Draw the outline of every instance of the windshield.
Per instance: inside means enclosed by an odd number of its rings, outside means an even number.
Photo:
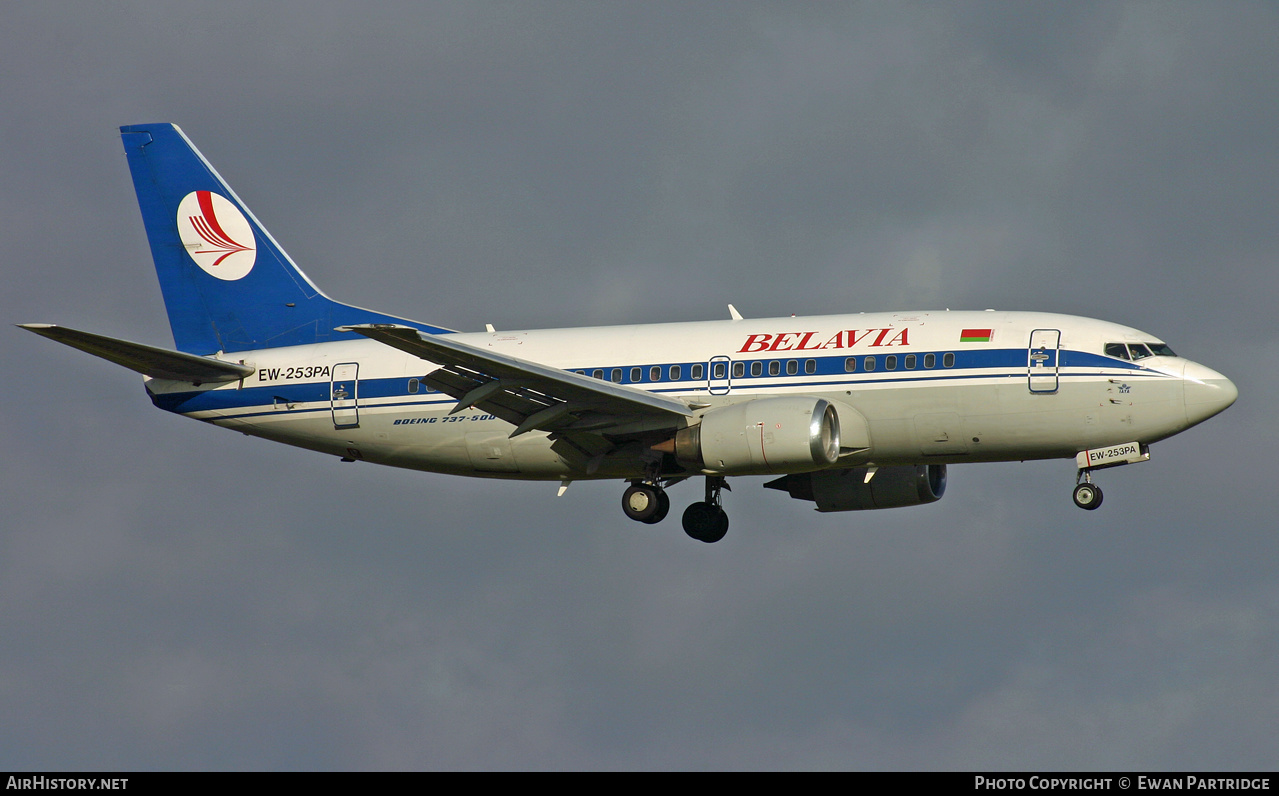
[[[1122,343],[1107,343],[1104,349],[1105,355],[1111,357],[1127,360],[1129,358],[1126,345]]]
[[[1154,356],[1173,357],[1177,356],[1169,346],[1163,343],[1148,342],[1150,343],[1107,343],[1104,347],[1105,356],[1134,361]]]

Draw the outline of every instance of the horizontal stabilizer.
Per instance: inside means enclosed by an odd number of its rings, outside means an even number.
[[[254,373],[254,369],[248,366],[155,347],[49,324],[17,324],[24,329],[154,378],[187,382],[197,384],[236,381]]]

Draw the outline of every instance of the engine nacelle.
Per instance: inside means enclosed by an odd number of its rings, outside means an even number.
[[[689,469],[725,474],[759,474],[823,468],[834,464],[840,453],[839,415],[829,401],[809,396],[788,396],[755,400],[711,410],[702,416],[700,424],[680,430],[674,439],[673,451],[680,464]]]
[[[869,468],[861,467],[789,475],[769,482],[763,486],[788,492],[792,498],[816,502],[818,511],[827,512],[878,509],[925,504],[937,501],[944,495],[946,484],[946,465],[887,466],[878,468],[869,482],[864,479]]]

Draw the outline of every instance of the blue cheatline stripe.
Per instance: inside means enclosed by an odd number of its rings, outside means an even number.
[[[850,373],[845,368],[846,359],[857,360],[855,373],[929,372],[987,368],[1027,368],[1027,348],[965,351],[927,351],[909,350],[898,352],[845,354],[814,357],[759,357],[730,360],[734,364],[739,362],[745,365],[745,375],[731,377],[734,384],[751,380],[775,379],[784,376],[786,363],[795,360],[801,373],[789,375],[819,376],[844,375]],[[621,370],[621,384],[673,384],[668,377],[672,366],[681,368],[681,378],[676,383],[706,381],[706,372],[698,379],[691,379],[690,370],[695,365],[709,367],[707,360],[579,367],[570,369],[590,376],[597,370],[609,381],[613,370]],[[1145,370],[1140,365],[1087,352],[1061,350],[1059,358],[1059,368],[1106,367],[1127,370]],[[763,375],[750,376],[750,365],[754,362],[763,363]],[[775,376],[768,376],[768,363],[779,362],[782,373]],[[897,356],[897,368],[885,371],[886,356]],[[916,356],[916,368],[905,370],[904,358],[908,355]],[[955,365],[949,369],[942,364],[945,354],[955,354]],[[924,357],[930,354],[936,358],[936,365],[930,369],[923,366]],[[804,363],[810,360],[817,364],[814,373],[803,373]],[[876,360],[875,371],[865,371],[864,365],[867,358]],[[662,378],[650,379],[650,369],[660,367]],[[640,379],[633,381],[631,371],[637,367],[641,370]]]
[[[862,371],[866,356],[875,356],[881,369],[885,355],[856,355],[858,370],[850,374],[844,371],[845,356],[815,358],[819,365],[814,374],[799,374],[787,381],[785,376],[732,377],[733,390],[807,388],[843,389],[889,384],[946,382],[1027,378],[1024,348],[996,351],[994,356],[979,356],[982,352],[956,352],[955,367],[902,369],[905,354],[898,354],[897,370]],[[330,381],[294,382],[239,389],[228,388],[156,395],[151,398],[156,407],[177,413],[226,412],[238,418],[329,410]],[[1062,380],[1119,376],[1126,378],[1166,377],[1161,373],[1122,361],[1087,353],[1062,351],[1062,368],[1105,367],[1112,372],[1057,373]],[[368,401],[409,397],[408,385],[413,376],[390,377],[358,381],[358,397],[363,408]],[[452,406],[454,400],[438,392],[425,392],[421,398],[366,405],[370,408]],[[663,384],[650,391],[667,394],[707,392],[706,379],[693,380],[687,377],[677,382],[622,382],[628,384]],[[274,406],[282,403],[303,404],[323,403],[324,407],[288,410]],[[687,375],[691,363],[670,363],[661,365],[665,374],[671,364],[679,364]],[[963,372],[999,368],[1002,372]],[[940,366],[943,352],[923,352],[936,354]],[[653,365],[643,365],[645,377]],[[922,364],[923,353],[913,352]],[[611,368],[599,368],[608,376]],[[573,368],[591,373],[592,368]],[[626,367],[624,377],[631,375]]]

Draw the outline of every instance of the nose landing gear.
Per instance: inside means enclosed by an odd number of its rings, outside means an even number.
[[[1086,510],[1095,510],[1102,504],[1103,496],[1101,489],[1092,482],[1092,471],[1146,461],[1150,459],[1150,445],[1136,441],[1095,449],[1082,450],[1076,455],[1077,473],[1077,482],[1073,494],[1074,504]]]
[[[1092,482],[1091,468],[1081,467],[1077,473],[1077,483],[1073,493],[1073,500],[1076,506],[1089,511],[1099,508],[1103,500],[1102,490]]]
[[[1077,506],[1086,510],[1095,510],[1102,504],[1103,498],[1102,490],[1089,480],[1077,484],[1073,493],[1073,501]]]

